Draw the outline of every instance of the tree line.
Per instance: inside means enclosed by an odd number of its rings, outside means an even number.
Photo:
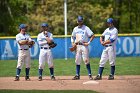
[[[77,16],[81,14],[84,18],[84,23],[92,29],[95,34],[101,34],[104,30],[106,27],[106,19],[110,17],[114,18],[115,20],[115,26],[119,29],[119,33],[140,33],[140,4],[139,0],[67,0],[67,14],[68,34],[72,34],[71,33],[73,29],[77,24]],[[50,31],[54,34],[57,35],[64,35],[64,0],[0,0],[0,36],[12,36],[16,35],[19,31],[19,30],[18,26],[22,23],[24,23],[28,25],[28,30],[31,35],[36,35],[38,34],[40,30],[40,26],[42,22],[45,22],[49,24]]]

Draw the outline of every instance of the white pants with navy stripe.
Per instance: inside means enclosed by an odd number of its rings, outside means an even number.
[[[77,45],[76,53],[75,62],[77,65],[80,65],[83,58],[84,63],[87,64],[89,63],[89,51],[88,46],[81,45]]]
[[[45,63],[47,62],[48,63],[48,67],[51,68],[53,68],[54,64],[53,66],[53,60],[52,53],[50,49],[40,49],[39,62],[39,69],[44,69]]]
[[[30,68],[30,51],[28,50],[19,50],[18,59],[17,68],[22,69],[22,68],[25,62],[26,68]]]
[[[102,53],[99,65],[101,66],[99,67],[104,67],[106,62],[109,60],[110,65],[113,66],[115,65],[116,53],[116,47],[114,46],[107,46],[109,47],[105,47]]]

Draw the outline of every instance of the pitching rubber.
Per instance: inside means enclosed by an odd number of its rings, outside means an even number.
[[[94,84],[95,85],[100,83],[96,81],[86,81],[88,82],[83,82],[83,84]]]

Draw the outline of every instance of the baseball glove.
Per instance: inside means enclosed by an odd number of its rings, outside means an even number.
[[[33,41],[28,41],[29,48],[30,47],[31,47],[36,43]]]
[[[69,48],[71,52],[75,51],[77,47],[75,44],[74,46]]]
[[[103,42],[104,40],[105,42],[105,36],[101,36]]]
[[[47,44],[51,47],[49,48],[53,48],[57,46],[57,44],[52,41],[53,42],[51,42]]]

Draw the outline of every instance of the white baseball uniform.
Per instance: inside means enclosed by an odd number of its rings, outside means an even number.
[[[83,60],[85,63],[86,64],[90,63],[89,62],[89,51],[88,46],[81,45],[83,44],[82,43],[87,42],[89,41],[89,37],[90,37],[94,34],[90,29],[90,28],[84,25],[81,27],[77,26],[74,28],[72,33],[71,42],[76,42],[74,43],[80,42],[81,44],[78,44],[77,46],[76,53],[76,57],[75,61],[77,65],[80,65],[81,61],[81,58],[83,58]]]
[[[54,66],[53,63],[53,59],[51,49],[50,50],[48,43],[47,45],[46,35],[42,32],[38,34],[37,40],[40,47],[39,61],[39,69],[44,69],[45,63],[46,61],[48,64],[49,68],[52,68]],[[53,36],[52,33],[48,32],[47,31],[47,36],[52,40],[53,40]]]
[[[16,35],[16,39],[18,46],[18,51],[19,49],[18,53],[19,51],[18,56],[18,61],[17,68],[22,69],[22,68],[25,62],[26,65],[26,68],[30,68],[30,56],[29,45],[19,45],[18,41],[19,42],[21,40],[32,40],[30,36],[27,34],[24,35],[20,33]]]
[[[114,66],[115,65],[116,53],[116,44],[118,36],[118,30],[114,27],[110,28],[108,28],[103,32],[102,36],[105,36],[105,40],[103,41],[109,40],[114,41],[112,43],[108,44],[106,44],[103,50],[101,57],[100,63],[100,67],[104,67],[106,62],[107,62],[108,58],[109,60],[109,62],[111,66]]]

